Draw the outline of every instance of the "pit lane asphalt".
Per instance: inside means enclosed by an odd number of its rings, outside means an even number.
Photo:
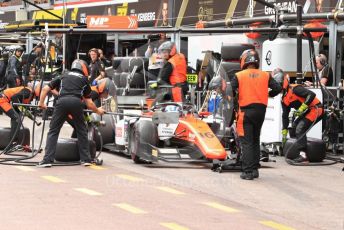
[[[0,229],[176,229],[290,229],[344,229],[344,174],[341,170],[342,164],[317,167],[298,167],[286,165],[283,158],[277,157],[277,163],[263,163],[260,179],[252,181],[244,181],[239,178],[239,172],[225,172],[221,174],[212,172],[207,164],[175,164],[161,163],[149,165],[136,165],[129,159],[119,154],[103,153],[104,166],[87,168],[80,166],[56,167],[48,169],[41,169],[33,167],[17,167],[0,165],[1,224]],[[72,130],[68,125],[64,125],[60,137],[68,137]],[[9,126],[9,119],[5,116],[0,116],[2,127]],[[28,128],[33,125],[28,119],[23,122]],[[36,142],[42,128],[38,127]],[[35,159],[40,160],[42,153]]]

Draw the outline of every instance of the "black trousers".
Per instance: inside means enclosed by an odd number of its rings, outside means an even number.
[[[240,110],[238,119],[237,128],[238,133],[242,151],[242,171],[250,171],[258,169],[259,165],[260,157],[260,134],[261,130],[264,120],[265,116],[266,108],[262,107],[256,107],[258,108],[242,109]]]
[[[294,134],[293,136],[293,132],[291,132],[290,136],[297,139],[296,145],[299,151],[306,151],[307,149],[307,136],[306,134],[309,130],[312,125],[318,123],[321,119],[322,121],[323,116],[321,116],[314,122],[313,122],[308,119],[304,117],[300,119],[293,123]]]
[[[78,147],[81,161],[90,161],[91,159],[89,149],[89,145],[87,129],[84,118],[83,110],[84,108],[80,98],[72,96],[65,96],[60,98],[59,98],[56,104],[52,119],[50,125],[50,129],[47,136],[47,140],[46,144],[45,151],[44,161],[52,162],[54,161],[57,142],[60,131],[69,114],[73,116],[74,124],[78,139]]]
[[[12,139],[15,133],[16,135],[16,137],[14,137],[13,141],[17,141],[18,139],[19,131],[19,127],[17,133],[16,131],[19,124],[19,114],[13,109],[11,109],[6,112],[2,109],[0,109],[3,113],[4,111],[6,115],[11,118],[11,124],[10,139]]]

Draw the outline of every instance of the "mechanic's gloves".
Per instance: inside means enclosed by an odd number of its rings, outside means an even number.
[[[308,109],[308,105],[304,103],[303,103],[295,113],[295,116],[300,116]]]
[[[156,89],[158,87],[158,83],[154,83],[150,85],[151,90],[152,89]]]
[[[18,110],[23,113],[25,110],[26,109],[22,106],[18,106]]]
[[[284,146],[287,140],[288,130],[289,129],[283,129],[282,132],[282,145]]]
[[[90,85],[95,86],[97,85],[97,80],[93,80],[92,84]]]
[[[85,113],[84,118],[87,123],[91,123],[92,122],[92,118],[90,114],[86,114]]]

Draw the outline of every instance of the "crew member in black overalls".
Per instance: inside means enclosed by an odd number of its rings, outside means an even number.
[[[98,49],[94,48],[93,48],[89,51],[89,55],[91,59],[90,65],[89,66],[90,70],[89,83],[93,86],[97,85],[97,82],[102,79],[106,77],[105,71],[105,67],[104,63],[100,60],[100,55]]]
[[[0,55],[0,88],[2,88],[6,87],[6,79],[5,74],[6,76],[6,71],[8,63],[8,52],[3,51]]]
[[[11,88],[21,86],[23,82],[22,75],[22,64],[21,57],[23,53],[24,49],[20,46],[19,46],[15,49],[14,53],[9,59],[6,73],[7,81],[8,88]]]
[[[43,88],[40,99],[39,107],[43,109],[47,108],[44,102],[48,92],[56,88],[60,88],[59,94],[59,98],[55,107],[52,119],[50,125],[50,129],[47,136],[47,140],[45,150],[45,155],[42,161],[36,166],[41,167],[51,167],[54,161],[57,142],[60,130],[67,119],[68,115],[72,115],[78,139],[78,146],[81,164],[85,166],[91,165],[91,159],[89,149],[89,145],[87,129],[84,117],[82,98],[86,104],[87,108],[100,115],[104,114],[104,110],[101,108],[97,108],[90,98],[91,90],[90,86],[87,80],[88,73],[88,67],[85,61],[77,59],[72,62],[71,71],[66,73],[60,77],[53,79],[48,85]]]

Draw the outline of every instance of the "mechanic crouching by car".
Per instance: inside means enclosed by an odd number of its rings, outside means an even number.
[[[20,111],[18,109],[14,109],[11,104],[12,103],[18,103],[29,104],[33,99],[39,95],[39,90],[33,90],[33,86],[23,87],[25,86],[18,86],[20,87],[9,88],[5,90],[4,90],[2,94],[0,94],[0,107],[3,112],[9,117],[11,118],[11,130],[10,135],[13,140],[16,141],[19,132],[18,131],[16,132],[19,121],[20,116],[19,115]],[[13,136],[16,135],[15,137]]]
[[[94,112],[101,115],[105,113],[102,108],[97,108],[90,98],[91,88],[88,82],[87,77],[89,74],[87,63],[82,60],[77,59],[72,62],[71,71],[66,73],[60,77],[53,79],[48,85],[43,88],[38,106],[42,109],[46,109],[47,107],[44,103],[46,97],[49,92],[54,89],[59,88],[59,98],[56,104],[50,125],[50,129],[47,136],[47,140],[45,150],[45,155],[42,161],[36,166],[41,167],[51,167],[54,161],[57,142],[60,130],[70,114],[73,118],[74,124],[78,138],[78,146],[80,157],[80,161],[83,166],[91,166],[91,158],[89,150],[88,136],[84,116],[84,109],[82,99],[84,99],[86,106]]]
[[[313,126],[323,118],[324,112],[323,106],[318,98],[317,99],[315,93],[307,89],[300,85],[294,84],[289,84],[289,76],[285,74],[281,69],[275,69],[273,72],[274,78],[282,87],[282,94],[283,92],[282,101],[282,107],[283,111],[282,118],[283,125],[282,136],[282,144],[284,145],[287,139],[288,131],[289,119],[289,115],[291,108],[295,109],[294,116],[295,119],[293,123],[292,128],[295,132],[295,136],[297,140],[297,147],[301,154],[293,161],[296,163],[307,163],[308,161],[306,153],[307,149],[307,138],[306,134],[312,126]]]
[[[174,42],[167,41],[162,44],[159,48],[159,52],[160,56],[164,59],[165,63],[159,73],[158,78],[157,85],[154,86],[159,88],[157,96],[153,104],[159,103],[159,102],[167,100],[171,100],[174,102],[184,102],[184,95],[188,92],[187,77],[186,78],[187,70],[186,58],[182,53],[177,53],[176,46]],[[169,85],[173,87],[164,89],[163,89],[163,85]]]
[[[258,172],[260,157],[260,132],[264,121],[268,100],[268,96],[274,97],[280,93],[281,87],[269,74],[258,69],[260,61],[258,53],[254,50],[245,50],[240,58],[240,63],[242,71],[236,73],[231,82],[234,97],[237,93],[238,107],[239,105],[237,116],[237,131],[241,145],[242,151],[242,171],[241,178],[247,180],[252,180],[259,177],[259,172]]]
[[[14,87],[21,86],[23,82],[22,75],[22,64],[21,57],[23,53],[24,49],[20,46],[19,46],[15,48],[14,53],[10,58],[9,57],[8,64],[6,74],[8,88],[12,88]]]

